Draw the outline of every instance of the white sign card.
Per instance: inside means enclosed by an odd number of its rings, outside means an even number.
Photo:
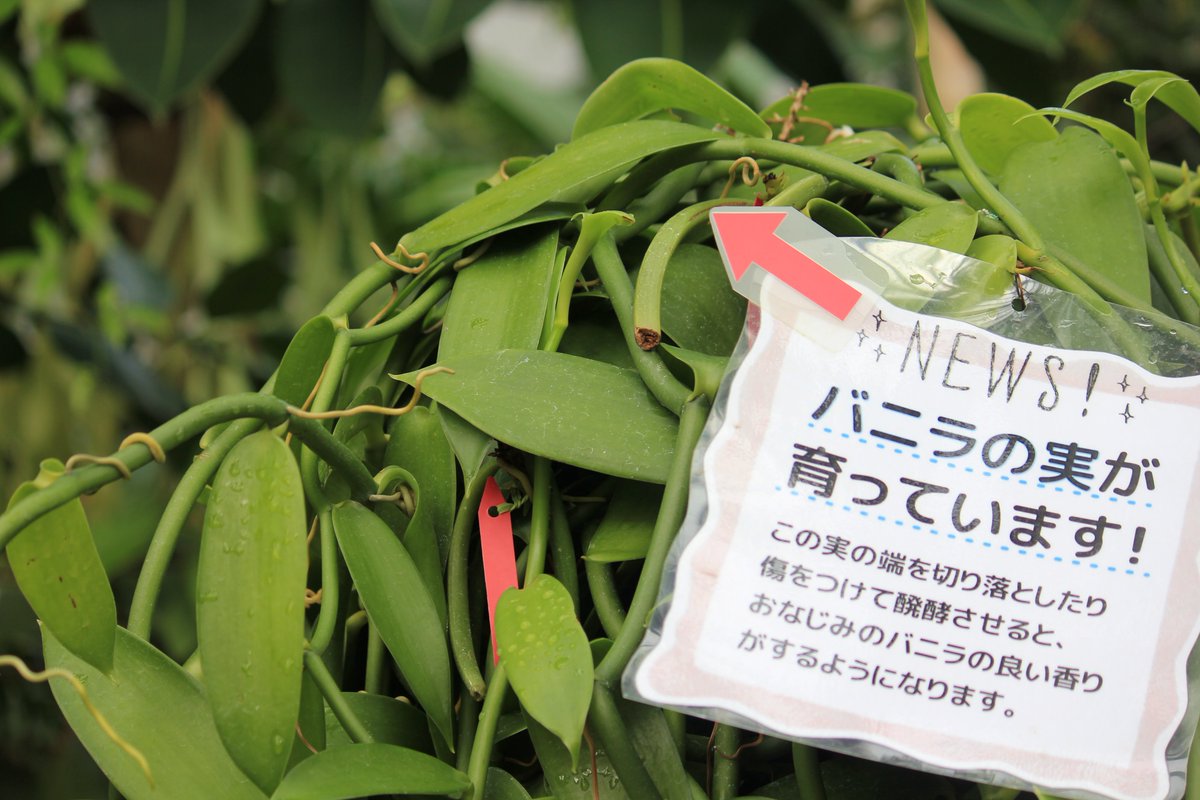
[[[692,505],[681,538],[669,608],[626,676],[626,692],[640,699],[701,714],[727,712],[766,731],[805,741],[850,740],[878,745],[942,771],[1000,776],[1051,791],[1133,800],[1158,800],[1172,793],[1165,752],[1188,707],[1186,660],[1200,629],[1200,492],[1197,485],[1200,378],[1163,379],[1117,356],[1026,344],[964,323],[899,309],[861,284],[862,297],[841,321],[782,282],[761,274],[756,336],[728,384],[695,463]]]

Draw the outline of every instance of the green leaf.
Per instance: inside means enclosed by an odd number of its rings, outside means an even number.
[[[811,200],[806,204],[804,211],[812,220],[831,233],[839,237],[852,236],[875,236],[874,232],[854,214],[845,208],[824,198],[819,197]]]
[[[771,138],[771,129],[750,107],[692,67],[675,60],[664,58],[643,58],[622,66],[597,87],[585,102],[576,119],[572,139],[607,126],[641,118],[657,111],[672,109],[690,112],[746,135]]]
[[[596,752],[596,769],[594,774],[589,763],[573,767],[570,752],[558,738],[526,713],[528,732],[542,769],[542,775],[555,800],[594,800],[597,795],[603,800],[629,800],[629,796],[604,750],[599,748]],[[583,747],[581,742],[576,744],[576,749]]]
[[[1048,120],[1037,115],[1033,107],[1021,100],[1004,94],[984,93],[969,96],[960,103],[957,110],[958,124],[965,143],[972,156],[984,170],[994,175],[1000,174],[1009,155],[1016,147],[1029,142],[1044,142],[1056,139],[1058,134]]]
[[[156,114],[162,114],[176,98],[208,81],[234,54],[250,33],[263,5],[262,0],[169,0],[147,4],[139,0],[92,0],[86,9],[100,40],[123,76],[131,94]]]
[[[539,227],[507,235],[497,240],[483,257],[459,274],[449,300],[438,351],[440,361],[488,353],[504,348],[532,349],[538,346],[552,288],[559,230]]]
[[[455,371],[451,374],[431,374],[421,384],[424,392],[494,438],[531,453],[603,473],[663,484],[673,456],[677,420],[654,399],[636,372],[561,353],[511,349],[438,363]],[[415,371],[398,377],[411,385],[416,378]]]
[[[945,203],[921,210],[902,222],[886,234],[884,238],[922,244],[958,253],[966,253],[973,239],[977,227],[978,219],[974,210],[962,203]]]
[[[594,671],[588,639],[575,615],[572,598],[560,582],[550,575],[540,574],[523,589],[510,588],[501,595],[495,612],[495,633],[500,659],[513,689],[526,713],[556,735],[570,751],[573,768],[577,768],[581,738],[591,700]]]
[[[530,800],[530,796],[521,784],[510,773],[495,767],[488,767],[484,791],[481,800]]]
[[[829,83],[811,87],[803,98],[803,105],[797,112],[799,116],[824,120],[836,126],[848,125],[853,128],[903,127],[917,112],[916,100],[912,95],[899,90],[857,83]],[[761,112],[760,116],[765,120],[771,121],[778,117],[786,118],[795,100],[795,96],[790,94],[773,103]],[[781,122],[772,122],[772,127],[777,136]]]
[[[1063,103],[1064,107],[1069,106],[1081,96],[1101,86],[1113,83],[1120,83],[1135,87],[1151,81],[1169,81],[1158,89],[1154,96],[1186,120],[1196,131],[1200,133],[1200,94],[1193,85],[1173,73],[1159,70],[1136,70],[1131,69],[1106,72],[1095,76],[1078,84],[1072,89]]]
[[[472,18],[488,5],[489,0],[440,0],[434,3],[423,0],[371,0],[379,24],[395,46],[411,61],[419,65],[426,65],[461,41],[463,29]]]
[[[138,764],[107,736],[70,686],[57,678],[50,683],[54,697],[69,725],[99,766],[127,800],[264,800],[265,796],[233,763],[218,736],[206,698],[198,683],[160,651],[121,628],[117,632],[113,668],[109,676],[75,657],[55,638],[47,626],[42,629],[46,668],[63,668],[76,675],[86,686],[89,698],[111,726],[141,752],[151,766],[155,785],[151,787]]]
[[[389,697],[358,692],[342,692],[342,698],[363,724],[367,731],[378,741],[427,753],[434,753],[426,715],[410,703]],[[348,745],[353,743],[330,708],[325,707],[325,731],[330,746]]]
[[[718,252],[711,246],[685,243],[678,246],[670,259],[663,280],[661,314],[663,329],[672,340],[682,347],[711,355],[726,356],[731,353],[741,333],[747,309],[746,301],[732,289],[724,264]]]
[[[289,770],[297,763],[311,756],[314,750],[318,751],[326,749],[326,706],[323,696],[310,674],[306,672],[302,675],[301,686],[301,699],[295,734],[291,746],[287,769]]]
[[[754,16],[744,6],[733,14],[724,0],[689,0],[686,5],[675,0],[610,0],[602,3],[572,0],[571,12],[593,75],[600,77],[609,75],[624,64],[642,57],[663,56],[680,60],[708,72],[736,38],[747,33]]]
[[[1080,127],[1070,127],[1054,141],[1023,145],[1011,153],[998,186],[1048,241],[1063,248],[1127,290],[1148,302],[1150,298],[1148,260],[1142,229],[1142,220],[1127,177],[1116,155],[1098,135]],[[1049,113],[1075,114],[1052,109]]]
[[[5,551],[17,586],[45,627],[74,654],[103,672],[112,671],[117,623],[114,595],[94,541],[82,503],[77,498],[36,519],[10,542]],[[64,473],[63,464],[54,460],[45,460],[36,480],[20,484],[7,505],[10,510],[26,497],[51,484]]]
[[[717,139],[721,134],[683,123],[654,120],[641,120],[611,126],[574,140],[502,183],[480,194],[406,235],[402,240],[410,252],[428,251],[457,246],[504,224],[549,201],[582,202],[591,198],[619,176],[625,170],[644,157],[677,147]]]
[[[298,764],[286,777],[272,796],[272,800],[351,800],[364,796],[389,794],[408,795],[437,795],[461,797],[471,785],[466,775],[434,757],[405,748],[383,743],[364,743],[329,748]]]
[[[270,792],[279,782],[287,763],[300,703],[305,614],[304,595],[307,574],[306,513],[299,469],[288,445],[265,429],[242,440],[229,452],[216,474],[205,514],[196,582],[198,644],[207,691],[217,729],[233,760],[265,791]]]
[[[1013,238],[1000,234],[995,234],[981,237],[974,240],[965,255],[993,264],[1011,275],[1015,269],[1017,261],[1017,243]]]
[[[617,562],[644,558],[646,554],[662,497],[661,487],[633,481],[621,481],[617,486],[603,518],[589,541],[584,557],[589,560],[605,563]]]
[[[412,558],[393,532],[376,515],[357,503],[347,502],[333,508],[333,521],[337,539],[362,603],[415,697],[447,742],[453,742],[449,654],[444,631],[435,606]]]
[[[414,521],[418,515],[423,519],[427,518],[440,555],[439,562],[444,565],[448,549],[450,534],[456,507],[456,473],[454,455],[437,415],[427,407],[418,406],[408,413],[397,418],[390,429],[388,445],[385,451],[384,464],[402,467],[411,473],[419,484],[418,505]]]
[[[335,329],[331,318],[322,315],[312,318],[299,329],[289,344],[282,358],[276,374],[272,393],[289,404],[298,407],[304,404],[320,376],[331,351],[335,335]]]
[[[284,96],[314,125],[332,132],[359,137],[369,131],[387,73],[387,44],[372,15],[366,0],[290,0],[279,8],[275,36],[276,70]]]
[[[906,153],[907,149],[903,143],[893,135],[884,130],[868,130],[856,133],[851,136],[838,138],[827,144],[815,145],[821,151],[854,162],[858,162],[873,156],[889,152]]]
[[[937,5],[943,11],[1006,41],[1055,56],[1062,54],[1065,32],[1080,15],[1083,5],[1080,0],[994,0],[982,3],[975,0],[938,0]]]

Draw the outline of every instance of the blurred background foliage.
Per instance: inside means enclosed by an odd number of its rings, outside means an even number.
[[[760,108],[800,84],[855,80],[911,90],[910,44],[901,0],[566,0],[0,0],[0,421],[0,494],[7,498],[43,457],[110,450],[126,431],[148,429],[190,405],[218,394],[254,389],[271,373],[292,332],[370,258],[369,241],[389,247],[402,233],[469,197],[510,155],[542,153],[568,138],[574,115],[586,94],[615,67],[640,56],[663,55],[687,60]],[[1097,72],[1121,68],[1167,69],[1188,78],[1200,75],[1200,4],[1189,0],[936,0],[935,63],[947,101],[984,88],[1020,96],[1036,106],[1059,104],[1074,83]],[[0,675],[0,777],[6,797],[104,797],[104,781],[61,721],[48,693]],[[139,560],[181,466],[141,470],[133,480],[89,499],[88,509],[106,567],[127,604]],[[195,531],[179,551],[156,621],[156,642],[181,661],[195,649],[191,593]],[[0,563],[0,649],[39,661],[36,625]],[[1195,165],[1200,157],[1176,116],[1152,118],[1149,139],[1158,158]],[[1121,92],[1087,94],[1079,109],[1131,125]]]

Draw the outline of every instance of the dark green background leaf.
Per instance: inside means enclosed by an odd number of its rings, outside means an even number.
[[[156,113],[161,114],[180,95],[207,80],[231,57],[249,34],[262,6],[262,0],[164,0],[146,3],[141,0],[93,0],[87,5],[89,15],[103,44],[124,77],[131,93]]]

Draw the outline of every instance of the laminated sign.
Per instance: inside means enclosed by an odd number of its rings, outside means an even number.
[[[627,696],[890,763],[1072,797],[1147,800],[1180,796],[1196,711],[1189,694],[1188,658],[1200,628],[1200,493],[1197,486],[1200,386],[1195,330],[1152,324],[1128,310],[1094,319],[1072,295],[1024,280],[982,262],[924,246],[879,239],[837,239],[794,210],[730,208],[711,213],[718,243],[735,286],[755,303],[695,459],[688,516],[668,563],[661,603],[623,685]]]

